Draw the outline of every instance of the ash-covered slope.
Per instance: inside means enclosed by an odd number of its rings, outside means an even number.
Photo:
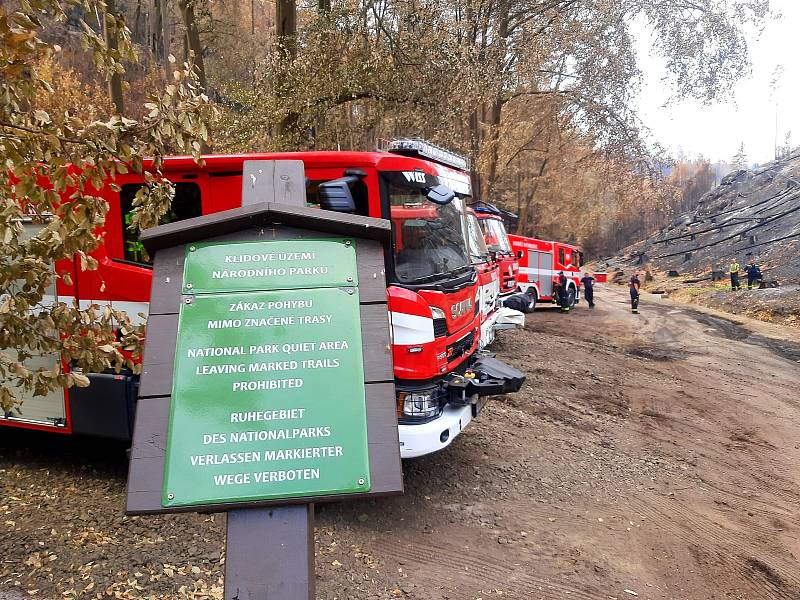
[[[698,208],[677,218],[668,226],[650,238],[625,249],[625,262],[642,265],[651,264],[662,270],[675,270],[681,274],[696,273],[709,273],[713,270],[725,271],[734,257],[743,266],[752,260],[759,262],[767,280],[776,280],[782,284],[800,282],[800,152],[787,158],[773,162],[755,171],[738,171],[726,176],[719,186],[707,193],[700,201]]]

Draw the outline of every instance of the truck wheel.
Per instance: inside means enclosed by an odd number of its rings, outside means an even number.
[[[567,293],[567,305],[572,309],[576,304],[576,291],[574,287],[569,287]]]
[[[525,313],[530,313],[534,312],[536,306],[537,298],[535,292],[529,290],[524,294],[528,302],[526,306]]]

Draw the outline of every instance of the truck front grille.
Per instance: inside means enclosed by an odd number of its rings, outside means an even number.
[[[466,354],[472,348],[474,341],[474,332],[470,332],[470,333],[447,347],[448,359],[450,361],[454,360]]]
[[[448,334],[447,322],[445,318],[434,318],[433,323],[434,337],[446,337]]]

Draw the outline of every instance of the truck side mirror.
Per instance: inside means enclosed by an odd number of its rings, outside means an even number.
[[[367,174],[362,171],[354,169],[345,172],[345,176],[338,179],[322,183],[318,186],[318,196],[321,209],[345,213],[355,213],[356,209],[355,202],[350,188],[350,184],[358,182]]]
[[[522,259],[524,255],[523,251],[520,250],[516,252],[518,260],[519,259]]]
[[[355,213],[355,203],[347,181],[340,179],[323,183],[319,185],[318,192],[320,207],[325,210],[347,213]]]
[[[426,198],[433,203],[441,205],[445,205],[451,202],[455,197],[455,193],[447,186],[440,184],[435,186],[423,189]]]

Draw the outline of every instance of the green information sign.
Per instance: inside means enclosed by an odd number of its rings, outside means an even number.
[[[301,278],[305,289],[267,289],[249,291],[260,280],[263,289],[276,284],[274,279],[258,277],[237,279],[248,291],[221,293],[197,293],[185,296],[180,312],[166,456],[162,506],[171,507],[305,497],[370,491],[359,300],[357,286],[338,287],[342,277],[355,277],[355,252],[345,240],[312,242],[305,240],[221,245],[196,245],[187,255],[183,285],[196,280],[211,288],[214,281],[208,274],[220,265],[220,257],[243,254],[277,254],[306,253],[305,265],[318,267],[321,248],[344,259],[335,272]],[[301,258],[290,263],[301,268]]]
[[[352,286],[358,285],[356,268],[355,247],[350,239],[334,239],[251,242],[242,242],[226,244],[212,243],[201,243],[192,245],[185,266],[183,292],[188,293],[245,291],[271,289],[294,289],[311,287]]]

